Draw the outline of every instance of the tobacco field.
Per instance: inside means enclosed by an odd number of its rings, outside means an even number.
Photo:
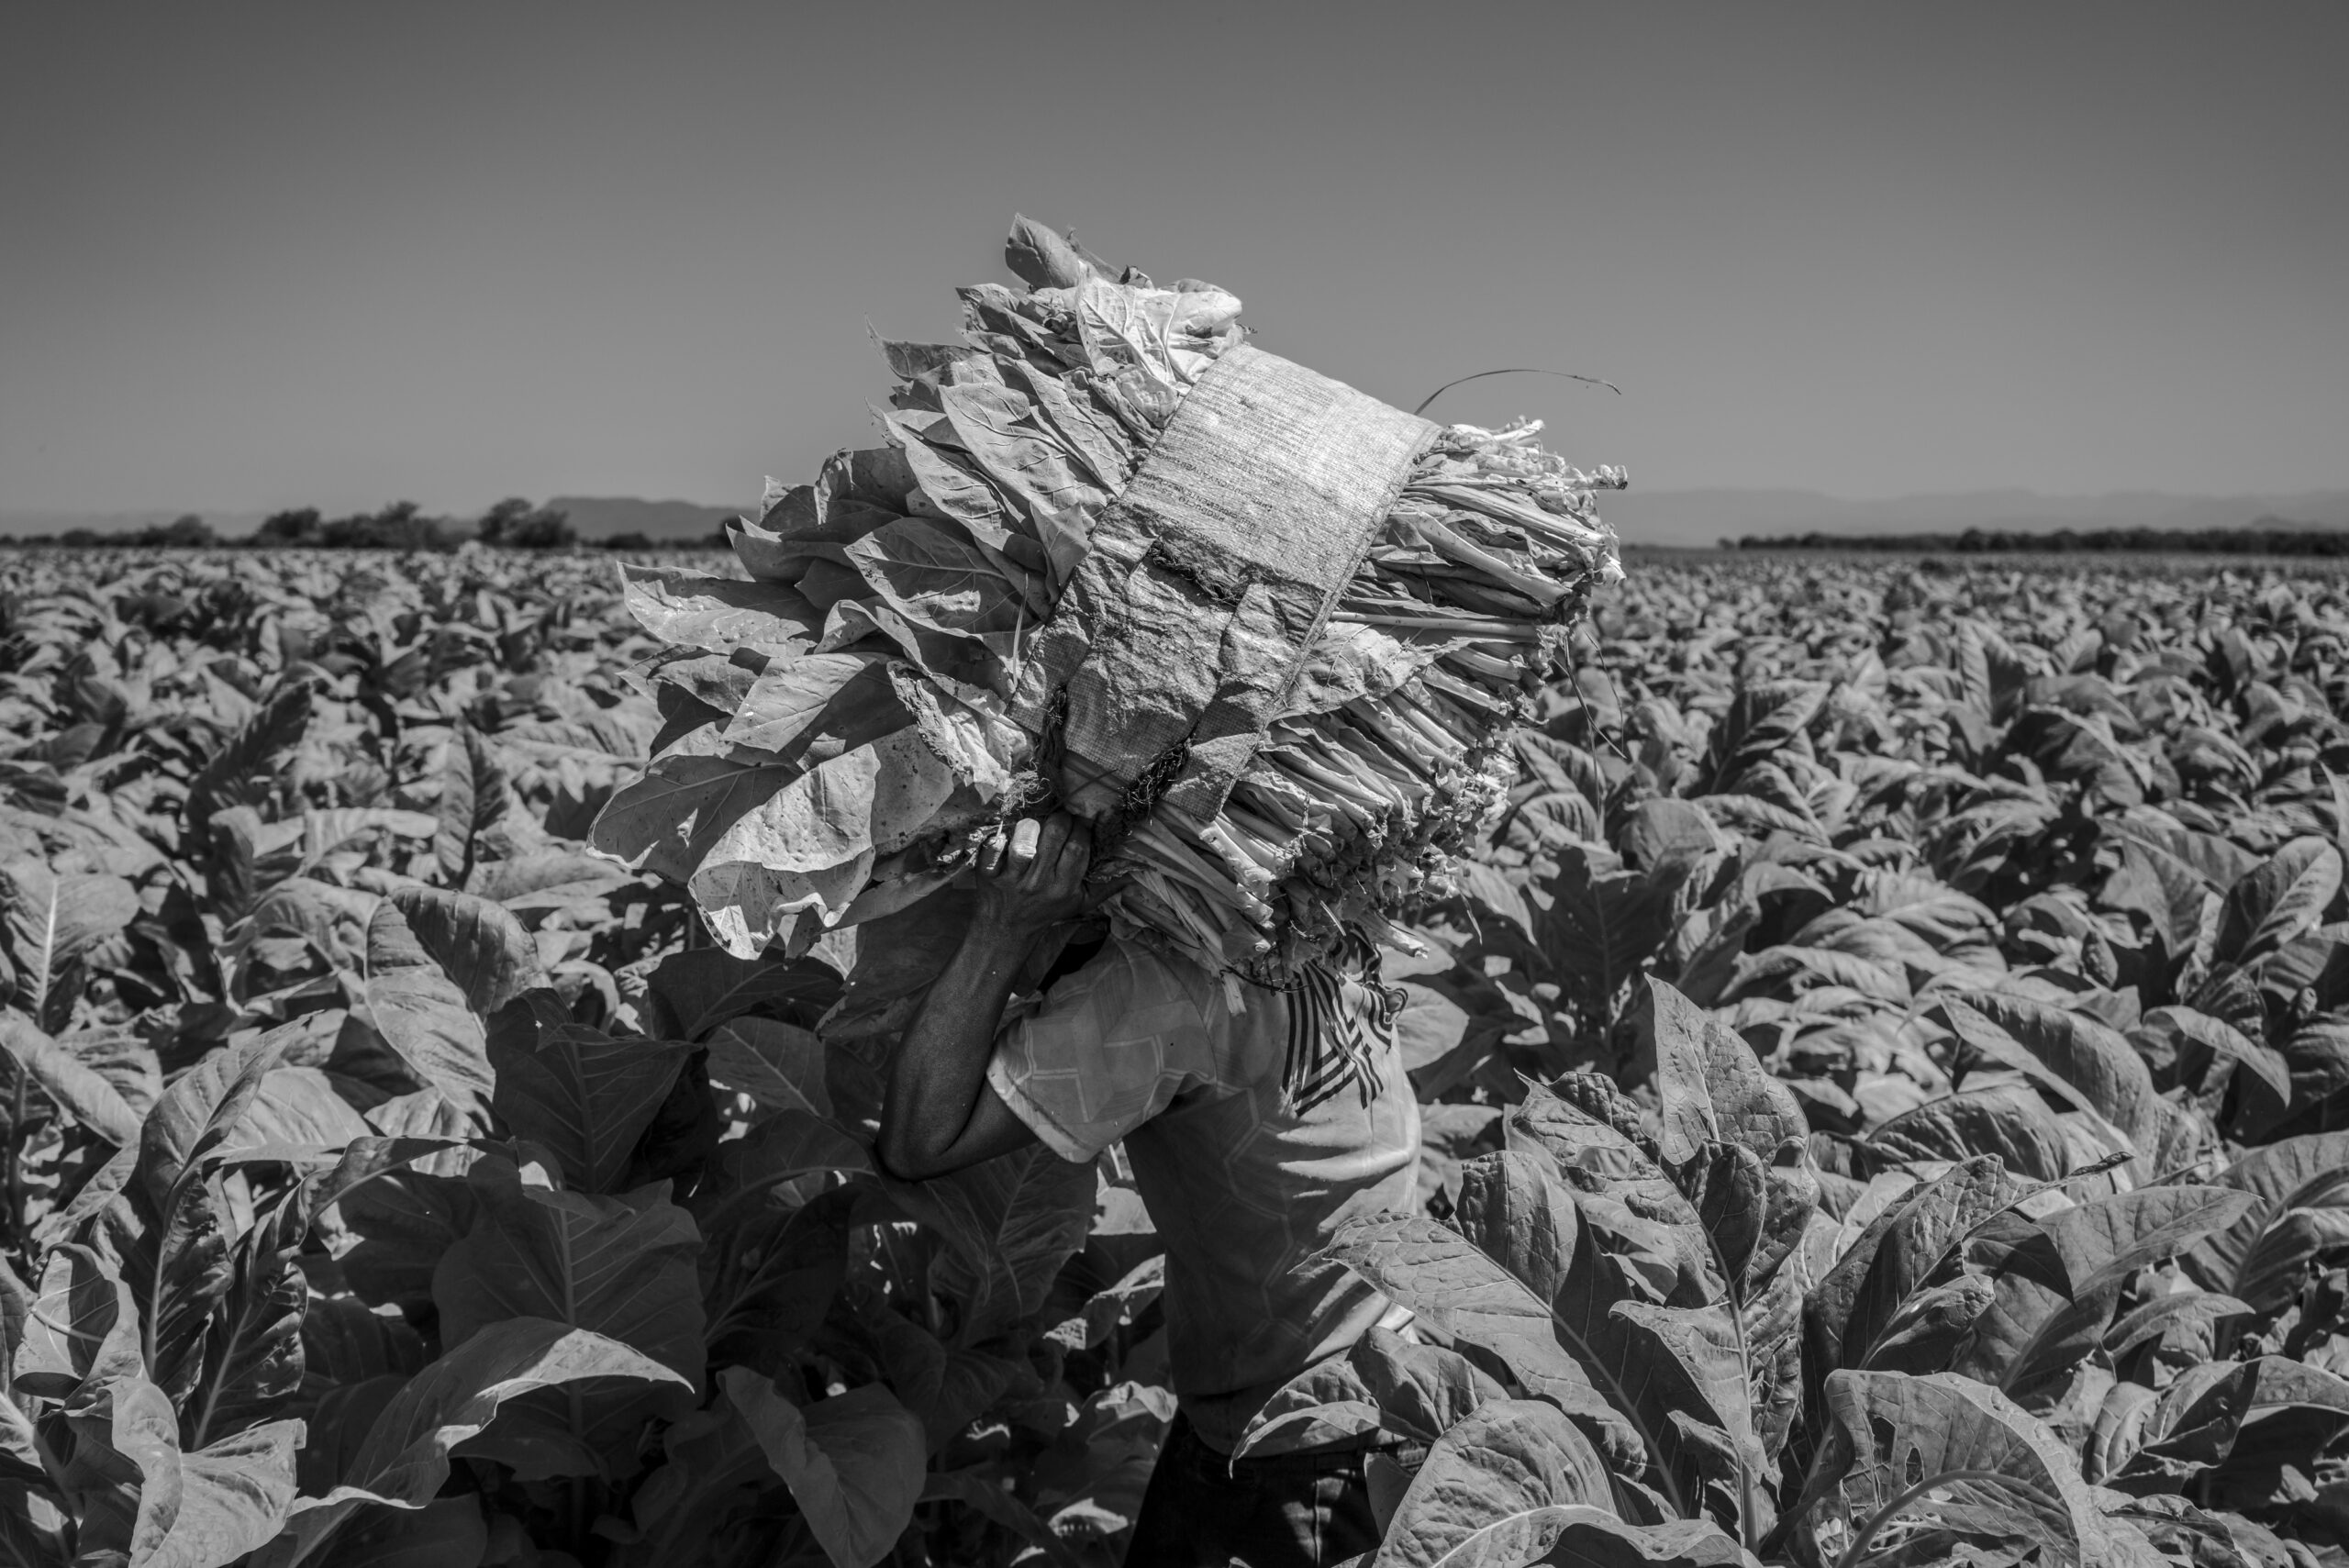
[[[1794,1563],[1801,1566],[2349,1564],[2349,597],[2337,576],[2233,566],[1769,558],[1643,562],[1599,595],[1571,673],[1527,696],[1506,811],[1387,965],[1425,1132],[1420,1210],[1353,1222],[1335,1253],[1418,1314],[1415,1338],[1380,1333],[1275,1396],[1247,1440],[1264,1454],[1375,1432],[1431,1445],[1417,1474],[1372,1460],[1384,1568]],[[460,554],[19,552],[0,562],[0,1564],[291,1565],[1117,1564],[1175,1399],[1166,1385],[1157,1239],[1117,1151],[1088,1167],[1035,1150],[924,1184],[888,1180],[868,1154],[889,1049],[968,906],[952,889],[796,952],[738,960],[702,931],[681,888],[587,853],[588,826],[665,723],[629,670],[662,646],[633,620],[610,560]]]

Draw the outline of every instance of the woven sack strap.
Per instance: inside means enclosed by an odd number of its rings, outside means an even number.
[[[1201,824],[1213,818],[1285,699],[1339,595],[1356,571],[1434,426],[1306,368],[1243,344],[1226,351],[1197,381],[1126,489],[1100,516],[1087,554],[1041,634],[1019,685],[1039,723],[1057,725],[1058,793],[1069,807],[1086,818],[1133,817],[1157,805]]]

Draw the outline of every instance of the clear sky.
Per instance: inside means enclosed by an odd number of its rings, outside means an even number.
[[[1462,389],[1433,411],[1480,422],[1531,412],[1576,461],[1626,462],[1642,489],[1784,485],[1856,496],[1987,488],[2279,492],[2349,484],[2349,6],[2315,4],[1397,5],[439,5],[10,6],[0,13],[0,508],[365,507],[399,496],[461,512],[504,495],[620,494],[747,503],[767,473],[799,479],[832,447],[864,443],[886,380],[864,332],[938,338],[953,328],[952,284],[1000,278],[999,240],[1015,208],[1078,234],[1113,261],[1230,287],[1264,346],[1407,406],[1449,377],[1493,365],[1540,364],[1608,376],[1624,396],[1521,377]]]

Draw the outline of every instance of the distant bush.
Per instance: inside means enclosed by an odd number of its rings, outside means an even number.
[[[518,496],[496,503],[481,519],[476,534],[482,542],[498,548],[542,550],[568,548],[578,541],[566,512],[538,506]]]
[[[406,550],[447,550],[456,544],[443,519],[424,515],[417,502],[396,501],[376,512],[324,520],[317,508],[288,509],[267,517],[249,542],[265,548],[390,549]]]
[[[185,514],[167,525],[157,525],[129,533],[104,533],[89,528],[73,528],[61,535],[28,535],[0,538],[0,543],[27,547],[61,547],[72,549],[210,548],[222,543],[200,515]]]
[[[1817,532],[1782,536],[1743,536],[1735,541],[1735,548],[1745,550],[1816,550],[1887,551],[1909,553],[2125,553],[2266,555],[2284,557],[2349,558],[2349,529],[2325,528],[2265,516],[2243,528],[2176,531],[2143,528],[2042,532],[1971,528],[1956,534],[1849,535]]]

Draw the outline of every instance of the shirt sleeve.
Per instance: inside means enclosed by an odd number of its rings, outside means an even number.
[[[1161,1111],[1184,1089],[1215,1078],[1215,1032],[1204,1002],[1212,982],[1150,951],[1113,940],[1080,971],[1055,984],[1036,1009],[1000,1032],[986,1076],[990,1086],[1049,1148],[1064,1159],[1086,1162]]]

